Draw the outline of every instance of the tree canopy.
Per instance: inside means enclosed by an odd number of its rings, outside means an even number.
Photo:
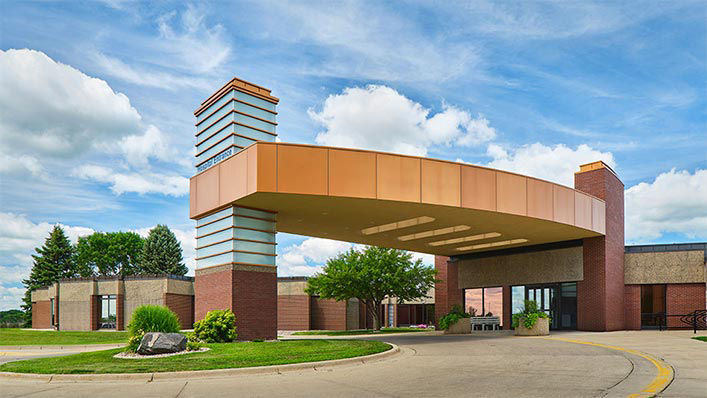
[[[173,232],[166,225],[158,225],[150,231],[148,236],[145,240],[142,252],[140,267],[141,273],[150,274],[162,274],[185,275],[189,269],[183,264],[182,250],[180,244]]]
[[[436,270],[422,264],[420,259],[413,261],[411,253],[401,250],[369,246],[362,250],[352,249],[328,260],[322,272],[309,279],[306,292],[324,299],[333,299],[339,301],[355,298],[362,302],[374,318],[374,328],[379,329],[381,325],[380,313],[379,309],[385,297],[394,297],[400,302],[410,301],[425,297],[428,291],[435,283]]]
[[[144,242],[143,238],[133,232],[96,232],[90,235],[79,238],[76,247],[76,263],[81,276],[87,276],[98,275],[103,276],[124,275],[132,275],[140,273],[140,258]]]

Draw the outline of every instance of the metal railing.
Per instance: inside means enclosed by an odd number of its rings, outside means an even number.
[[[648,326],[657,326],[660,331],[670,329],[693,329],[694,334],[699,330],[703,330],[707,329],[707,310],[697,310],[687,314],[646,313],[641,314],[642,327],[645,323]],[[672,322],[668,325],[668,321],[671,319],[679,319],[679,323]],[[649,322],[644,322],[645,319]]]

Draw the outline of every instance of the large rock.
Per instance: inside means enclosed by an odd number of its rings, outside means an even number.
[[[183,335],[179,333],[165,333],[153,332],[151,333],[146,333],[142,339],[137,351],[140,355],[152,355],[178,352],[186,350],[187,342],[187,338]]]

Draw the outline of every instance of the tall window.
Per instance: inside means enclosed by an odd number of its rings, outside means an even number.
[[[657,328],[664,322],[666,309],[666,285],[662,284],[656,284],[654,285],[641,285],[641,324],[642,328]]]
[[[503,313],[503,296],[501,287],[496,287],[492,288],[464,289],[464,310],[469,313],[476,316],[499,316],[502,323]]]
[[[393,304],[388,304],[387,310],[388,308],[388,327],[394,327],[394,309],[395,309]]]
[[[101,302],[100,327],[101,328],[115,329],[117,316],[116,315],[116,295],[104,295],[100,297]]]

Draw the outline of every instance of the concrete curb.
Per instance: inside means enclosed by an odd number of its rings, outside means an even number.
[[[347,365],[371,363],[383,360],[401,353],[400,349],[397,345],[386,342],[391,348],[383,352],[369,355],[342,359],[313,362],[255,367],[173,372],[117,374],[58,374],[54,375],[44,374],[34,374],[7,372],[0,372],[0,380],[15,380],[42,381],[47,383],[56,382],[116,381],[137,381],[150,382],[156,380],[166,380],[204,378],[213,378],[246,375],[273,374],[296,371],[310,370],[314,371]]]

